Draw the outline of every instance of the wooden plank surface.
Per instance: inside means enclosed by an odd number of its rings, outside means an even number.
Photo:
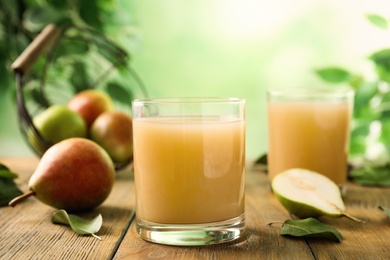
[[[77,215],[87,218],[92,218],[98,214],[102,214],[103,220],[103,225],[100,231],[96,234],[102,238],[102,242],[91,236],[81,236],[72,231],[69,227],[65,226],[52,224],[50,219],[55,209],[45,205],[34,198],[30,198],[13,208],[7,207],[0,208],[0,259],[110,259],[120,244],[121,240],[131,221],[134,213],[134,194],[132,174],[128,168],[118,173],[117,178],[112,191],[108,198],[102,205],[90,212]],[[6,165],[13,171],[19,174],[20,178],[17,180],[22,191],[26,191],[29,178],[38,163],[38,159],[32,158],[15,159],[13,158],[0,158],[0,162]]]
[[[319,220],[338,229],[345,239],[340,243],[316,239],[307,240],[280,236],[280,227],[267,225],[271,222],[282,221],[290,218],[289,214],[279,203],[271,192],[269,181],[264,173],[248,170],[246,184],[246,227],[245,234],[241,239],[230,243],[199,247],[180,247],[160,245],[141,240],[136,233],[133,218],[135,201],[134,196],[133,173],[128,169],[118,173],[113,191],[103,205],[91,212],[83,214],[84,217],[93,217],[100,212],[103,217],[103,226],[98,235],[102,237],[102,242],[90,236],[79,236],[68,227],[51,224],[50,217],[55,210],[31,198],[14,208],[4,207],[0,208],[0,259],[157,259],[322,259],[390,259],[390,220],[384,212],[377,208],[381,205],[390,208],[390,188],[362,187],[348,182],[346,195],[344,199],[348,213],[367,221],[364,225],[345,218],[320,217]],[[23,191],[27,191],[27,182],[39,160],[32,158],[0,158],[0,161],[19,174],[18,183]]]
[[[282,236],[279,233],[281,228],[268,226],[269,222],[282,221],[291,218],[288,213],[280,204],[270,190],[270,184],[265,174],[260,172],[248,171],[247,175],[246,196],[246,235],[242,238],[235,242],[201,247],[179,247],[153,244],[142,240],[137,236],[134,223],[130,227],[114,259],[390,259],[390,221],[385,213],[378,209],[379,204],[390,208],[390,188],[382,188],[362,187],[348,183],[347,188],[347,193],[344,199],[349,213],[368,222],[363,224],[344,218],[319,217],[320,221],[335,227],[342,233],[344,240],[340,243],[316,239],[307,240]]]
[[[248,259],[264,259],[268,258],[281,259],[288,257],[293,257],[297,259],[309,259],[313,258],[309,249],[304,240],[291,239],[287,239],[279,235],[279,229],[268,225],[269,222],[276,221],[282,221],[289,216],[278,204],[274,196],[270,191],[269,183],[264,174],[251,172],[247,173],[246,188],[246,226],[245,235],[240,239],[235,242],[199,247],[179,247],[153,244],[140,239],[136,233],[134,222],[131,226],[125,237],[114,259],[155,259],[159,258],[164,259],[229,259],[233,258]]]
[[[347,187],[347,192],[343,199],[346,205],[347,211],[350,214],[366,221],[366,223],[357,223],[346,218],[330,218],[322,217],[318,219],[322,222],[333,226],[338,229],[345,239],[341,242],[336,244],[322,241],[310,241],[310,248],[319,259],[390,259],[390,220],[384,212],[378,208],[381,205],[390,208],[390,188],[366,187],[359,186],[349,183]]]

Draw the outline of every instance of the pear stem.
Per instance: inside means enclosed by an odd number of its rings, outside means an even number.
[[[349,213],[343,212],[342,215],[356,222],[361,223],[366,223],[366,221],[359,219],[353,216],[348,214]]]
[[[31,196],[35,195],[35,192],[32,190],[30,190],[30,191],[15,198],[11,200],[8,204],[9,206],[13,207],[21,201]]]
[[[101,241],[102,240],[101,237],[98,236],[93,233],[91,235]]]
[[[268,223],[269,226],[273,226],[277,224],[283,225],[285,223],[282,221],[276,221]]]

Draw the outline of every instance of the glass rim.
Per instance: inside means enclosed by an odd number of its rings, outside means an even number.
[[[133,100],[132,103],[138,103],[159,104],[183,104],[194,103],[192,104],[199,103],[240,103],[245,102],[245,99],[241,98],[231,97],[159,97],[155,98],[151,97],[153,98],[138,98]]]
[[[338,97],[349,97],[354,95],[354,91],[352,88],[348,88],[344,87],[343,88],[331,87],[325,87],[303,88],[295,87],[293,88],[273,88],[267,89],[268,96],[269,95],[275,97],[281,97],[285,96],[296,97],[296,98],[301,97],[313,96],[313,97],[317,96]]]

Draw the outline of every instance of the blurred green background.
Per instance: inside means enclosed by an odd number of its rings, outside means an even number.
[[[44,26],[51,22],[59,23],[68,22],[90,26],[100,31],[131,53],[131,63],[146,85],[149,95],[153,97],[174,96],[228,96],[245,98],[247,102],[247,159],[252,161],[267,151],[266,108],[266,89],[272,87],[298,87],[319,86],[326,83],[314,72],[318,69],[335,65],[369,75],[373,65],[365,59],[375,51],[390,46],[389,32],[367,22],[367,14],[372,13],[389,16],[390,4],[387,0],[315,0],[276,0],[272,1],[252,0],[123,0],[70,0],[66,1],[46,0],[1,0],[0,55],[0,156],[28,155],[32,154],[18,131],[17,115],[15,101],[15,84],[13,75],[9,68],[12,62]]]

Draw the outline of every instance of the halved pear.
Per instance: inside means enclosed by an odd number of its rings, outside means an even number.
[[[285,171],[275,176],[271,184],[273,192],[282,205],[292,214],[300,218],[315,217],[323,215],[334,217],[338,217],[345,216],[359,222],[363,222],[363,221],[351,216],[345,212],[345,206],[338,186],[331,180],[327,177],[319,173],[305,169],[295,168]]]

